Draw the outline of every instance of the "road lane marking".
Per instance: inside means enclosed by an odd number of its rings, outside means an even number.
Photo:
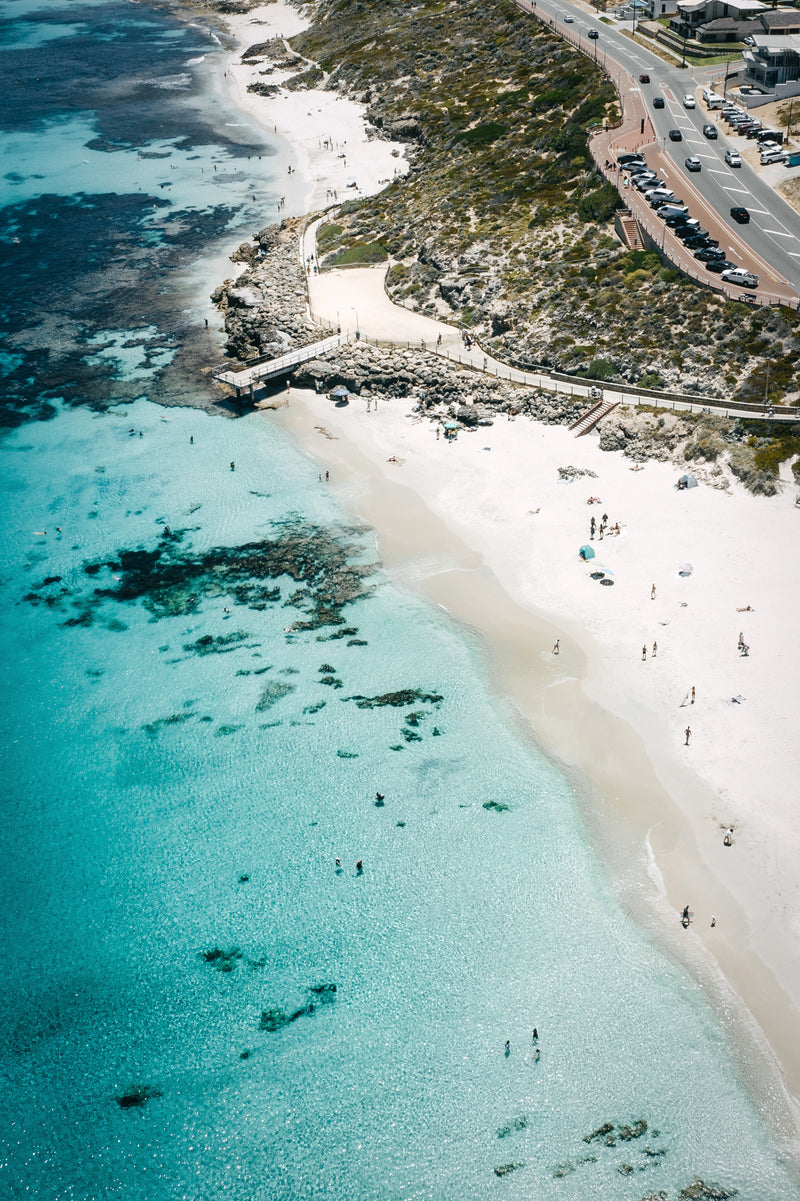
[[[723,190],[740,194],[749,195],[749,190],[745,188],[739,188],[733,187],[727,186],[729,187],[723,187]]]
[[[793,238],[796,236],[793,233],[767,229],[765,228],[762,232],[776,236],[787,237]]]

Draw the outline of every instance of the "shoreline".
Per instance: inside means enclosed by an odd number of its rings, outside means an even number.
[[[663,727],[663,677],[657,681],[656,695],[631,684],[632,668],[614,666],[615,639],[585,620],[583,602],[568,619],[554,615],[569,612],[571,598],[563,570],[559,569],[559,588],[532,589],[530,573],[515,563],[516,552],[505,537],[501,549],[493,546],[493,529],[504,520],[503,505],[489,503],[485,522],[475,512],[482,490],[467,509],[463,477],[459,494],[431,478],[436,473],[429,447],[434,429],[427,422],[413,429],[399,411],[392,414],[391,442],[386,446],[385,427],[370,444],[374,427],[347,422],[359,401],[340,414],[342,446],[326,441],[312,429],[321,411],[329,428],[334,428],[325,398],[292,391],[290,407],[278,419],[303,451],[345,477],[337,483],[345,507],[356,511],[377,531],[386,567],[401,586],[414,588],[479,636],[488,673],[500,697],[548,754],[592,799],[582,808],[595,846],[617,880],[632,867],[637,878],[648,875],[652,891],[645,914],[631,910],[631,916],[689,968],[707,996],[715,994],[718,1015],[733,999],[742,1010],[738,1017],[728,1015],[739,1033],[749,1027],[748,1052],[759,1044],[761,1031],[769,1046],[760,1045],[758,1082],[749,1081],[766,1120],[784,1145],[793,1144],[789,1153],[796,1170],[800,1167],[799,1133],[800,1055],[794,1047],[793,1031],[800,997],[800,963],[796,954],[781,966],[791,934],[787,914],[799,911],[788,894],[777,909],[765,906],[763,867],[771,858],[763,834],[755,856],[752,850],[759,837],[741,800],[735,813],[731,799],[738,771],[720,774],[720,755],[704,749],[702,771],[679,764],[683,708],[677,731]],[[363,106],[326,92],[302,92],[266,100],[245,91],[255,67],[246,66],[233,73],[232,62],[253,39],[245,33],[280,11],[296,22],[294,33],[304,25],[294,10],[273,3],[239,17],[223,17],[232,35],[241,43],[237,54],[227,55],[217,74],[219,88],[256,123],[265,126],[265,104],[279,119],[274,134],[296,150],[298,166],[293,181],[304,216],[329,202],[322,192],[341,183],[342,169],[332,149],[319,146],[322,128],[334,124],[332,105],[350,105],[355,120],[362,122]],[[374,150],[383,147],[390,156],[393,144],[363,137],[359,148],[347,138],[350,169],[361,185],[352,195],[380,190],[385,165],[372,165]],[[412,496],[421,507],[414,521],[399,516],[385,500],[396,484],[383,464],[399,442],[417,470],[399,469],[413,481],[403,480],[406,508]],[[525,680],[520,669],[520,648],[547,628],[573,645],[563,647],[554,675],[547,639],[533,656],[542,670]],[[486,578],[493,580],[493,603],[517,608],[512,639],[489,611],[475,611],[458,604],[474,592],[486,595]],[[711,833],[713,823],[737,826],[737,843],[751,851],[751,862],[743,868],[741,861],[727,883],[722,879],[734,857],[721,855],[721,838]],[[789,793],[795,773],[789,755],[781,764],[778,784],[768,775],[762,786],[757,762],[742,785],[781,788]],[[600,452],[593,439],[571,445],[572,463],[589,447],[607,466],[619,459],[621,472],[628,466],[621,455]],[[700,640],[696,634],[680,648],[699,682],[707,665],[697,653]],[[479,477],[483,465],[474,461],[480,440],[497,442],[495,429],[461,437],[477,442],[465,472],[470,481]],[[769,587],[756,587],[745,577],[741,584],[758,615],[768,608]],[[593,711],[594,739],[588,740],[589,726],[581,729],[582,741],[576,739],[575,705]],[[698,916],[688,937],[679,928],[676,917],[687,897]],[[784,748],[791,745],[785,713],[792,710],[795,691],[781,694],[784,716],[777,737]],[[734,508],[744,499],[754,508],[761,504],[763,522],[773,516],[766,506],[786,508],[786,498],[760,502],[736,492]],[[492,446],[494,459],[517,466],[524,453],[506,438],[501,457]],[[551,435],[568,436],[562,427],[525,430],[531,443]],[[671,806],[670,812],[649,812],[639,793],[645,779],[651,803]],[[580,481],[563,488],[609,492],[604,471],[602,485]],[[623,573],[635,566],[627,555],[622,572],[618,569],[617,588],[602,590],[592,583],[593,595],[619,591]],[[759,656],[764,654],[761,644],[781,626],[772,615],[772,631],[758,628]],[[773,1086],[777,1072],[790,1094],[778,1099]],[[429,546],[431,519],[442,527],[436,546]],[[677,475],[670,464],[648,464],[647,473],[657,471]],[[626,842],[624,853],[608,836],[609,827]],[[759,674],[759,697],[770,694],[763,670]],[[726,691],[739,692],[734,677],[726,670]],[[775,732],[760,712],[760,733]],[[728,1026],[727,1032],[734,1055],[741,1049]],[[718,697],[713,719],[727,718]],[[712,934],[707,919],[712,911],[720,922]],[[390,406],[405,413],[411,402],[400,400]],[[563,537],[572,545],[574,535],[566,522]],[[374,419],[384,427],[388,406],[382,405],[381,416]],[[789,612],[784,627],[794,640]],[[275,26],[262,25],[263,41]],[[390,172],[404,161],[388,159]],[[739,1067],[751,1066],[742,1050]],[[467,511],[479,528],[468,529]],[[433,562],[422,564],[423,546]],[[484,576],[480,589],[473,587],[478,575]],[[676,934],[670,934],[669,922],[675,918]],[[441,442],[442,451],[460,451]],[[539,503],[537,480],[532,503]],[[788,598],[794,588],[786,585],[783,595]],[[558,512],[554,497],[550,519]],[[462,586],[467,571],[471,587]],[[416,457],[425,458],[422,471]],[[617,754],[609,759],[609,745]],[[287,207],[283,215],[296,215]]]
[[[704,823],[688,824],[669,787],[682,786],[696,803],[708,802],[707,790],[687,772],[673,778],[666,763],[653,757],[635,724],[613,710],[602,690],[592,696],[598,648],[581,626],[526,603],[498,577],[485,550],[464,536],[440,507],[432,507],[423,481],[403,479],[413,461],[391,464],[371,440],[373,430],[390,422],[392,437],[406,419],[385,409],[370,423],[349,409],[331,410],[326,398],[293,388],[287,406],[274,410],[272,417],[303,452],[330,471],[342,506],[376,531],[382,563],[395,584],[435,604],[476,640],[492,688],[520,729],[571,780],[595,854],[604,865],[620,904],[641,929],[687,970],[717,1014],[742,1077],[796,1173],[800,1171],[800,1111],[796,1098],[800,1069],[793,1023],[786,1015],[794,1004],[750,945],[740,946],[738,930],[746,915],[726,884],[711,873],[715,866],[702,845]],[[681,930],[678,916],[687,895],[697,916],[689,932]],[[404,426],[420,452],[426,429]],[[701,909],[718,917],[714,930],[700,920]],[[549,650],[558,636],[565,643],[556,659]]]

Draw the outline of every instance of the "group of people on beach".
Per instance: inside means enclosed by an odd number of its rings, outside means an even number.
[[[609,526],[609,519],[607,513],[603,513],[599,525],[597,524],[596,519],[593,514],[590,520],[590,530],[589,532],[590,540],[594,540],[596,532],[599,540],[603,540],[605,534],[619,536],[621,532],[620,523],[617,521],[614,526]],[[591,498],[588,503],[596,503],[596,498]]]

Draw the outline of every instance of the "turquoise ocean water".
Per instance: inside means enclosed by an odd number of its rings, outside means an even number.
[[[171,78],[214,44],[143,4],[45,5],[16,0],[2,35],[10,57],[62,45],[63,108],[7,125],[26,148],[25,188],[7,179],[3,252],[24,268],[21,246],[85,238],[102,307],[89,308],[86,260],[59,261],[46,311],[18,306],[6,315],[10,402],[0,452],[3,640],[2,739],[3,951],[0,1122],[0,1195],[21,1198],[234,1201],[527,1198],[627,1201],[663,1194],[672,1201],[696,1176],[757,1201],[799,1196],[696,985],[640,933],[618,906],[589,845],[569,783],[513,729],[467,639],[436,612],[396,590],[379,569],[372,533],[349,524],[308,462],[260,413],[236,420],[152,402],[188,394],[191,364],[179,365],[182,326],[169,318],[186,271],[255,215],[245,209],[259,140],[225,141],[230,113],[206,119],[201,74],[181,92],[148,90],[154,41],[166,49],[159,69]],[[185,182],[179,221],[152,232],[161,187],[115,193],[107,170],[78,192],[31,180],[47,174],[56,123],[80,138],[70,83],[110,42],[129,66],[92,110],[81,93],[81,121],[125,170],[179,138],[187,162],[201,141],[231,174],[224,205]],[[177,104],[184,130],[171,134]]]

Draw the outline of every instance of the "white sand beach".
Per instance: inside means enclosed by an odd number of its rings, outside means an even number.
[[[265,98],[247,90],[253,82],[279,86],[298,68],[269,70],[268,55],[242,63],[242,51],[275,38],[286,39],[304,30],[308,24],[296,9],[282,2],[262,5],[245,14],[227,14],[223,20],[238,46],[237,51],[221,57],[217,81],[218,89],[256,122],[284,141],[281,169],[286,171],[285,204],[278,216],[298,215],[323,209],[335,201],[376,193],[397,174],[407,171],[402,145],[380,139],[369,139],[365,130],[365,106],[335,92],[318,89],[286,91]],[[274,213],[267,213],[268,220],[275,220]]]
[[[388,569],[401,584],[423,592],[478,632],[496,685],[548,752],[588,784],[587,818],[631,914],[689,961],[711,989],[735,1044],[751,1014],[748,1047],[764,1032],[764,1062],[774,1055],[792,1097],[771,1096],[774,1117],[790,1142],[800,1128],[800,871],[800,816],[792,785],[800,769],[800,751],[794,737],[800,703],[800,634],[794,620],[794,600],[800,592],[800,561],[793,551],[800,520],[790,473],[779,498],[754,498],[734,481],[723,491],[700,469],[700,487],[678,491],[675,485],[684,468],[653,461],[636,470],[620,453],[602,453],[595,433],[578,439],[565,428],[503,418],[448,442],[413,412],[413,400],[373,401],[370,413],[361,397],[339,408],[323,395],[293,390],[279,419],[304,449],[327,469],[344,505],[374,525]],[[402,164],[389,143],[365,139],[361,106],[320,90],[263,99],[245,91],[257,68],[229,61],[228,93],[257,120],[269,119],[297,150],[297,174],[314,182],[305,207],[321,207],[354,176],[364,193],[377,190]],[[335,321],[346,311],[366,336],[387,336],[381,269],[359,269],[310,279],[312,310]],[[229,23],[243,46],[300,28],[295,11],[274,3]],[[395,308],[388,318],[393,337],[436,342],[437,324]],[[604,513],[618,532],[590,542],[597,555],[588,565],[577,554]],[[562,483],[557,469],[570,466],[595,473]],[[347,148],[347,166],[322,142],[331,136]],[[687,903],[695,918],[683,931],[678,917]],[[614,585],[590,578],[599,564]],[[733,845],[723,846],[724,831],[733,827]]]

